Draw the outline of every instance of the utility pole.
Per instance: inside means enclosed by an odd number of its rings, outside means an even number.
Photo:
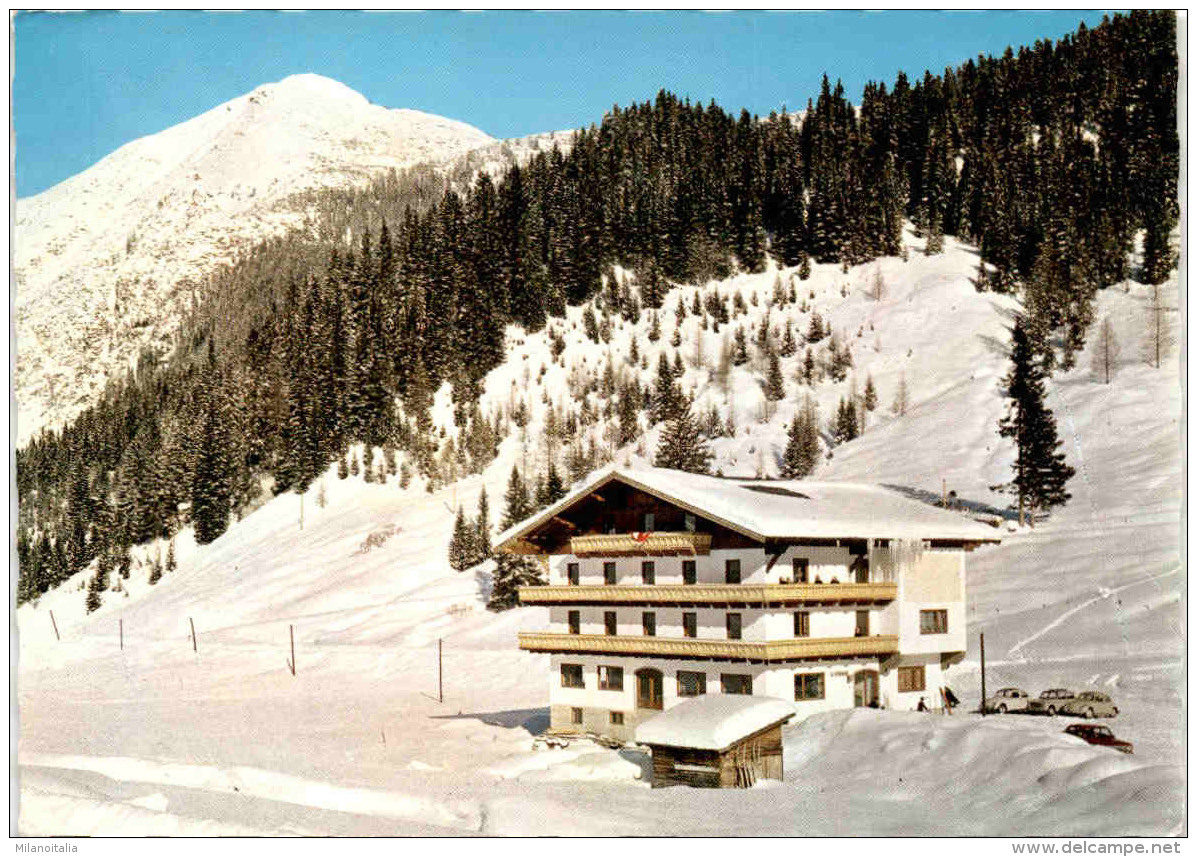
[[[981,672],[981,706],[980,706],[982,717],[985,716],[986,685],[985,664],[985,657],[984,634],[980,633],[980,650]]]

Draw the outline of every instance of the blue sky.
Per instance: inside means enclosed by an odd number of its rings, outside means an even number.
[[[854,103],[868,79],[891,82],[900,68],[913,78],[975,56],[1070,33],[1083,19],[1090,28],[1101,21],[1101,12],[1059,12],[476,12],[342,13],[203,12],[20,14],[14,19],[12,113],[16,136],[16,189],[20,198],[41,191],[88,167],[128,141],[163,130],[261,85],[299,72],[313,72],[339,80],[380,105],[418,109],[465,121],[498,138],[596,123],[612,105],[647,100],[663,88],[705,103],[713,98],[726,109],[764,114],[785,104],[793,111],[817,95],[822,73],[841,79]]]

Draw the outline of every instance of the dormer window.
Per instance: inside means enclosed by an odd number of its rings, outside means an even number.
[[[694,514],[689,513],[685,513],[684,518],[684,528],[686,532],[696,532],[696,518]]]

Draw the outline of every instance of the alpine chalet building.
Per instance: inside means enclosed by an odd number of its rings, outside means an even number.
[[[872,485],[728,479],[649,467],[607,470],[558,502],[498,536],[498,550],[535,557],[546,566],[549,585],[520,588],[521,603],[549,606],[549,628],[519,634],[520,648],[550,655],[551,728],[556,731],[587,731],[631,741],[636,725],[681,701],[702,694],[752,694],[790,701],[799,719],[819,711],[855,706],[914,710],[922,697],[930,707],[938,706],[947,668],[963,659],[966,649],[966,554],[976,547],[999,541],[996,529]]]

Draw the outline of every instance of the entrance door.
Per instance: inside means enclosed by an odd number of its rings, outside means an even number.
[[[637,686],[637,707],[645,709],[662,710],[663,706],[663,676],[659,670],[651,669],[643,669],[636,672]]]
[[[856,673],[854,677],[854,706],[859,707],[875,707],[879,702],[879,675],[877,671],[869,670],[863,670]]]

